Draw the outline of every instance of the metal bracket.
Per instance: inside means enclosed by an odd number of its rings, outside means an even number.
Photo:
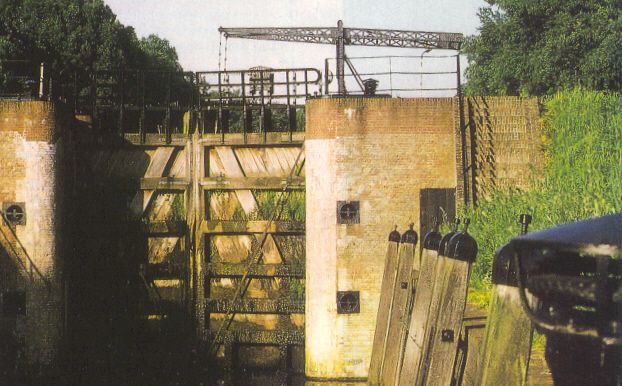
[[[349,314],[360,313],[360,295],[359,291],[337,291],[337,314]]]
[[[337,201],[337,224],[359,224],[360,220],[359,201]]]
[[[454,331],[450,329],[446,329],[441,331],[441,341],[444,342],[453,342],[454,340]]]

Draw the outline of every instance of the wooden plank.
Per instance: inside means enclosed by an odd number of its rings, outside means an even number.
[[[490,306],[485,335],[482,355],[481,376],[478,384],[491,386],[501,384],[524,385],[526,381],[531,349],[533,332],[533,324],[523,310],[519,295],[519,290],[516,286],[498,284],[493,286],[493,296]]]
[[[241,314],[303,314],[305,311],[305,300],[277,299],[266,299],[244,298],[233,301],[230,299],[206,299],[206,312],[213,313],[225,313],[231,311]]]
[[[424,342],[425,333],[432,300],[435,274],[435,270],[438,254],[438,250],[425,248],[424,247],[421,260],[421,268],[416,290],[406,342],[399,378],[399,385],[407,385],[412,383],[412,380],[416,379],[421,359]]]
[[[280,177],[255,177],[237,178],[215,177],[209,177],[201,179],[201,186],[206,190],[239,190],[244,189],[248,190],[252,189],[281,190],[287,184],[287,179]],[[288,188],[294,190],[300,190],[305,188],[305,181],[304,177],[293,177],[289,184]]]
[[[264,142],[263,134],[255,133],[248,133],[245,140],[243,133],[235,133],[225,134],[224,141],[224,145],[236,147],[271,147],[276,145],[281,146],[301,146],[304,140],[305,136],[303,132],[298,133],[294,133],[293,140],[290,142],[288,133],[271,132],[266,134],[266,141]],[[222,138],[220,134],[203,134],[201,140],[201,144],[206,145],[222,145]]]
[[[247,177],[279,177],[284,178],[288,176],[293,168],[300,150],[298,147],[277,147],[273,146],[262,148],[239,147],[235,149],[235,153],[244,172]],[[304,162],[304,153],[299,163]]]
[[[273,330],[238,329],[240,330],[232,330],[222,334],[218,340],[221,343],[227,340],[242,344],[251,344],[296,345],[304,345],[304,330],[284,330],[286,329]],[[212,333],[211,339],[215,338]]]
[[[189,240],[193,260],[190,265],[190,275],[191,301],[192,307],[191,311],[196,322],[196,335],[201,339],[205,340],[208,330],[208,320],[205,313],[204,300],[206,295],[204,273],[206,261],[205,250],[205,238],[203,233],[199,231],[205,216],[205,208],[204,195],[199,185],[200,178],[205,175],[204,165],[205,158],[204,149],[199,143],[199,130],[196,130],[187,146],[187,155],[189,163],[189,174],[192,179],[192,187],[188,195],[191,201],[187,204],[189,229],[191,229],[190,235],[193,235],[194,240]]]
[[[189,164],[188,159],[186,155],[187,150],[185,149],[179,149],[177,153],[174,161],[171,166],[168,176],[174,178],[191,178],[188,172],[188,168]]]
[[[258,234],[265,232],[273,234],[275,233],[282,234],[304,234],[305,230],[305,222],[281,221],[276,221],[272,222],[268,221],[227,221],[207,220],[202,222],[201,229],[203,233],[218,234],[249,234],[253,233]]]
[[[241,167],[234,151],[231,147],[226,147],[220,146],[215,148],[215,152],[220,161],[219,165],[223,168],[224,175],[228,177],[239,178],[247,178]],[[282,258],[272,236],[268,234],[263,242],[263,261],[267,263],[277,263],[282,262]],[[245,213],[249,215],[257,209],[257,203],[256,199],[250,190],[245,190],[235,190],[236,196]],[[262,242],[260,234],[255,235],[257,242]],[[263,233],[268,226],[264,225],[263,230],[256,233]]]
[[[467,303],[462,323],[462,335],[460,340],[458,362],[456,365],[456,377],[458,385],[464,385],[479,386],[478,377],[481,360],[480,354],[482,349],[486,324],[486,311],[474,305]]]
[[[151,235],[184,235],[186,232],[186,221],[176,221],[170,220],[168,221],[153,221],[145,223],[140,221],[141,230],[146,234]]]
[[[392,295],[397,272],[397,264],[399,243],[401,236],[395,229],[389,236],[389,240],[385,260],[385,265],[381,287],[380,298],[376,322],[368,380],[369,384],[379,384],[381,375],[383,357],[385,350],[386,342],[392,299]]]
[[[175,151],[175,147],[158,147],[152,157],[146,172],[145,173],[145,177],[162,177],[167,166],[171,160],[172,155]]]
[[[248,265],[243,263],[209,263],[207,266],[207,274],[213,277],[230,277],[243,276],[248,270],[248,278],[255,278],[285,277],[294,278],[305,278],[305,270],[303,266],[296,266],[289,264],[261,264],[255,265],[249,269]]]
[[[515,257],[517,253],[511,244],[506,244],[494,256],[492,268],[493,296],[491,301],[484,338],[480,371],[479,384],[484,385],[495,385],[501,382],[508,384],[521,385],[526,385],[533,337],[533,324],[524,311],[521,302],[515,263]],[[519,220],[522,225],[521,233],[525,235],[532,218],[529,214],[521,214]]]
[[[155,151],[151,159],[151,161],[145,173],[145,178],[151,178],[155,177],[159,178],[163,176],[167,166],[168,165],[175,150],[175,147],[158,147]],[[154,190],[150,190],[146,191],[138,191],[135,195],[130,204],[131,213],[137,218],[141,218],[152,199],[155,192]]]
[[[437,258],[434,267],[432,290],[429,307],[425,323],[425,330],[422,339],[422,345],[418,348],[421,352],[418,366],[416,370],[416,381],[415,385],[421,385],[423,382],[423,374],[427,368],[429,360],[429,349],[431,345],[432,337],[435,331],[435,326],[439,311],[442,293],[442,274],[444,271],[444,266],[448,258],[443,254],[449,241],[456,233],[459,220],[456,220],[453,230],[444,236],[439,242]]]
[[[394,385],[396,380],[401,353],[402,343],[406,335],[407,323],[407,319],[409,316],[410,301],[413,293],[413,287],[414,283],[412,279],[414,262],[418,237],[411,223],[411,227],[402,237],[399,252],[397,273],[393,291],[393,299],[391,307],[389,323],[381,376],[381,384],[386,385]]]
[[[191,182],[190,179],[184,178],[153,177],[147,178],[141,178],[140,183],[140,190],[161,190],[182,191],[186,190],[189,186]]]
[[[187,135],[179,134],[171,134],[171,143],[166,143],[166,137],[164,134],[150,133],[145,133],[145,139],[144,143],[141,141],[140,134],[136,133],[125,133],[124,136],[125,141],[132,146],[152,147],[156,146],[159,147],[181,147],[185,146],[188,139]]]
[[[268,168],[267,161],[262,156],[267,150],[267,148],[250,148],[239,148],[235,149],[236,156],[246,176],[251,177],[283,176],[283,173],[278,172],[272,173]]]
[[[465,261],[447,258],[441,272],[442,282],[441,291],[442,293],[438,318],[431,339],[432,344],[429,351],[427,371],[424,373],[425,379],[424,385],[450,385],[452,380],[463,314],[465,309],[468,286],[470,263]]]
[[[246,177],[240,166],[237,158],[232,148],[228,147],[220,146],[215,148],[216,153],[220,160],[224,169],[224,175],[233,178],[244,178]],[[257,201],[250,190],[235,190],[237,198],[245,213],[250,213],[257,209]]]

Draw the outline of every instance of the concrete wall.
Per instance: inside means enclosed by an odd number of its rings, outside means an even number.
[[[24,202],[26,207],[26,225],[15,225],[15,231],[26,251],[51,285],[49,291],[39,277],[32,281],[18,277],[13,259],[8,256],[7,251],[1,250],[4,280],[0,281],[0,290],[4,293],[8,290],[22,289],[26,291],[26,314],[15,318],[0,314],[4,334],[12,334],[12,343],[5,345],[7,360],[13,360],[10,356],[21,355],[19,366],[30,375],[36,375],[54,362],[59,346],[62,329],[62,308],[60,245],[60,203],[59,196],[61,144],[59,136],[61,122],[60,115],[51,103],[34,101],[24,102],[0,102],[0,180],[0,202]]]
[[[307,232],[306,355],[306,375],[313,378],[366,378],[369,365],[388,235],[395,223],[403,233],[411,221],[419,231],[419,191],[423,188],[456,188],[456,108],[452,99],[357,99],[328,99],[308,101],[306,107],[306,197],[307,207],[306,228]],[[360,224],[337,225],[336,201],[360,201]],[[336,291],[360,291],[360,314],[338,314],[336,310]]]

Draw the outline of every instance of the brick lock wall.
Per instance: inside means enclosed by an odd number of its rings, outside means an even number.
[[[481,197],[485,197],[489,192],[491,188],[508,186],[513,187],[525,188],[531,175],[532,168],[541,166],[542,161],[541,140],[542,131],[539,107],[537,98],[503,97],[466,97],[465,109],[468,122],[472,124],[475,129],[475,152],[476,192]]]
[[[412,221],[419,233],[419,191],[425,188],[455,188],[457,205],[461,205],[466,193],[471,200],[473,188],[479,197],[485,196],[492,186],[526,186],[532,167],[541,164],[539,109],[537,99],[509,97],[465,98],[464,111],[466,130],[464,138],[464,162],[458,98],[418,99],[324,99],[307,101],[306,110],[307,236],[306,375],[315,378],[366,378],[369,364],[388,234],[395,224],[402,233]],[[336,309],[336,291],[360,291],[361,310],[359,314],[339,315]],[[360,225],[337,225],[336,201],[360,201]],[[469,180],[465,192],[462,178],[464,169]]]
[[[315,100],[307,102],[306,164],[307,182],[307,242],[306,375],[317,378],[366,378],[368,370],[388,236],[394,225],[403,233],[411,221],[419,232],[419,190],[425,188],[452,188],[456,187],[455,142],[455,110],[452,99],[361,99]],[[360,224],[336,225],[336,201],[360,201]],[[336,314],[336,291],[360,291],[361,309],[360,314]]]
[[[15,324],[2,324],[14,327],[21,343],[22,361],[21,366],[30,375],[41,373],[54,361],[59,344],[62,326],[62,302],[60,286],[59,238],[59,178],[60,174],[59,153],[61,145],[58,136],[61,123],[54,105],[48,102],[30,101],[22,102],[6,101],[0,103],[0,194],[0,202],[24,202],[26,206],[26,225],[18,225],[15,230],[26,251],[39,269],[53,284],[50,292],[39,280],[33,282],[15,277],[8,281],[0,284],[0,290],[26,289],[26,315],[18,317]],[[6,321],[6,315],[0,315]]]

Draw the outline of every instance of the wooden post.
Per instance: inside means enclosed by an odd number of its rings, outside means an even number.
[[[192,162],[190,171],[193,185],[192,192],[193,197],[194,223],[194,259],[193,264],[194,270],[193,274],[195,293],[195,311],[196,329],[199,339],[205,340],[208,328],[207,320],[208,316],[205,309],[205,279],[204,281],[205,269],[204,236],[201,226],[205,217],[205,196],[202,192],[199,182],[205,174],[204,167],[207,163],[205,159],[208,155],[199,139],[199,134],[198,132],[193,135],[192,142]]]
[[[453,377],[463,316],[465,308],[471,264],[475,259],[477,252],[477,245],[475,241],[467,232],[469,222],[465,219],[465,226],[463,231],[453,236],[449,241],[444,251],[444,256],[439,256],[439,260],[445,259],[442,269],[437,272],[441,275],[436,278],[441,293],[438,309],[438,314],[434,329],[430,337],[430,344],[427,355],[426,371],[419,372],[423,380],[422,385],[451,385]]]
[[[399,372],[399,385],[408,385],[414,383],[421,358],[427,319],[429,312],[434,281],[433,281],[439,246],[442,237],[438,230],[438,225],[435,229],[426,234],[423,245],[419,278],[417,284],[408,332],[406,339],[403,357]]]
[[[414,257],[418,240],[418,235],[413,229],[414,224],[410,224],[410,229],[403,234],[399,250],[398,268],[393,293],[393,299],[390,313],[389,326],[387,334],[387,340],[382,367],[381,383],[384,385],[394,385],[396,380],[399,361],[401,354],[402,343],[407,332],[407,323],[406,319],[409,315],[409,308],[413,287],[413,283],[412,276]]]
[[[381,288],[379,305],[377,317],[369,371],[368,380],[369,384],[379,384],[382,366],[382,362],[385,349],[393,289],[395,282],[397,270],[397,265],[398,249],[401,236],[397,230],[397,225],[389,236],[389,241],[385,261],[385,266]]]
[[[500,384],[525,385],[531,349],[533,332],[533,324],[522,308],[514,263],[515,249],[509,244],[507,244],[497,252],[493,261],[493,295],[489,310],[484,339],[481,369],[478,383],[482,385],[496,385]],[[521,219],[523,223],[523,235],[527,230],[525,224],[530,221],[530,217],[522,214]]]
[[[447,259],[444,255],[448,242],[457,232],[457,228],[461,220],[456,219],[452,231],[442,237],[439,243],[438,254],[434,270],[432,281],[432,292],[430,298],[430,303],[425,324],[425,330],[421,339],[422,345],[416,348],[420,351],[420,358],[415,371],[416,377],[409,383],[419,385],[422,383],[423,379],[422,373],[427,369],[427,364],[429,355],[428,351],[430,346],[431,338],[435,330],[435,326],[438,315],[438,310],[441,299],[441,284],[439,281]]]

